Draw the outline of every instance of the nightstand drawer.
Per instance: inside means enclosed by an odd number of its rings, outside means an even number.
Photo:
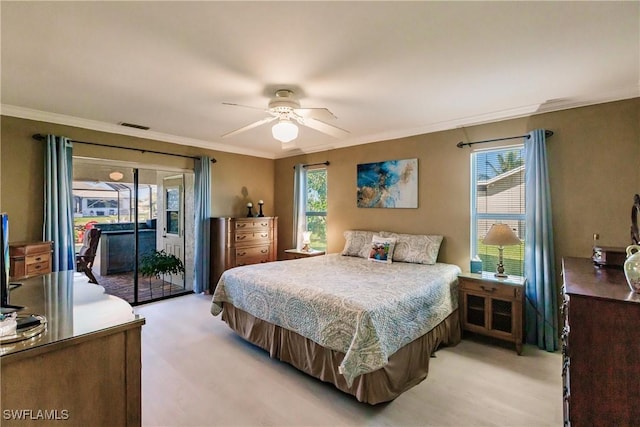
[[[41,262],[36,263],[26,264],[25,273],[26,276],[37,275],[48,273],[51,271],[50,263],[49,260]]]
[[[42,254],[33,255],[29,255],[25,257],[25,264],[28,266],[34,264],[42,263],[47,264],[50,260],[50,253],[43,253],[45,254],[40,253]]]
[[[494,297],[512,299],[516,297],[517,295],[518,288],[508,285],[504,285],[497,282],[493,283],[489,282],[483,282],[461,279],[460,284],[462,288],[469,292],[475,292]]]

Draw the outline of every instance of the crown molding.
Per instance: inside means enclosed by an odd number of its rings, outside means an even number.
[[[0,104],[0,114],[20,118],[64,125],[104,132],[160,141],[218,151],[271,159],[285,158],[303,154],[308,154],[387,140],[391,140],[495,122],[563,110],[640,97],[640,84],[594,95],[550,100],[539,103],[452,120],[434,123],[425,126],[397,131],[392,131],[343,140],[338,140],[333,143],[301,148],[275,153],[249,149],[207,141],[156,132],[124,127],[119,125],[69,116],[5,104]]]
[[[397,139],[466,127],[531,116],[546,113],[618,101],[640,97],[640,85],[632,86],[595,95],[549,100],[538,104],[534,104],[467,117],[453,120],[434,123],[426,126],[405,130],[373,134],[362,137],[341,141],[335,144],[310,147],[306,147],[302,152],[307,154],[375,142]],[[283,153],[275,158],[284,158],[300,154],[300,150],[293,153]]]
[[[0,104],[0,114],[6,116],[70,126],[103,132],[147,139],[206,149],[271,159],[275,158],[272,153],[256,150],[247,149],[218,143],[157,132],[126,127],[109,123],[86,119],[6,104]]]

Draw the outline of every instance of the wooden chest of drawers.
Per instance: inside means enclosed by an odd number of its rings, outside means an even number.
[[[249,217],[245,218],[211,218],[211,258],[210,291],[213,292],[222,273],[226,270],[234,267],[274,261],[277,259],[277,217]]]
[[[13,279],[18,279],[31,277],[49,273],[52,271],[52,241],[44,242],[18,242],[10,243],[10,277]]]
[[[637,330],[640,323],[640,295],[630,291],[623,272],[617,269],[594,267],[591,259],[565,257],[563,261],[564,328],[562,333],[564,414],[564,426],[637,426],[640,418],[640,335]]]

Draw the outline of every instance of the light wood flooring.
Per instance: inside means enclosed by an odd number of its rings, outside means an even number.
[[[285,363],[270,359],[266,352],[247,343],[232,332],[221,319],[210,314],[210,296],[199,293],[135,307],[135,312],[147,318],[142,330],[142,417],[144,426],[556,426],[562,425],[561,357],[559,353],[548,353],[526,344],[521,357],[510,346],[492,345],[477,339],[465,339],[455,347],[441,349],[431,361],[427,379],[388,404],[373,406],[357,402],[354,398],[298,371]]]

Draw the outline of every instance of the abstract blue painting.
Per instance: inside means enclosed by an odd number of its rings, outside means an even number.
[[[418,159],[406,159],[404,160],[393,160],[381,162],[361,164],[357,164],[357,206],[364,208],[418,208]]]

